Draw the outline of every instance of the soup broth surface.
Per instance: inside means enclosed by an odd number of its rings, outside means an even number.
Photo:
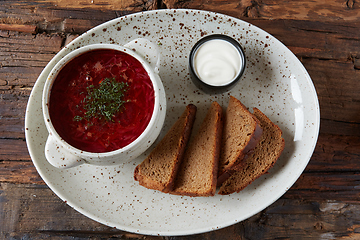
[[[153,112],[155,99],[153,85],[147,72],[138,60],[127,54],[119,51],[103,49],[87,52],[73,59],[62,68],[52,86],[49,104],[49,111],[52,124],[60,136],[72,146],[84,151],[100,153],[117,150],[128,145],[140,136],[149,123]]]

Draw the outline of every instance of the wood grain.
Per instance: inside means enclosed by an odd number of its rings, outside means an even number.
[[[99,0],[36,0],[36,2],[54,6],[58,8],[75,9],[93,9],[105,11],[108,10],[130,10],[135,11],[148,10],[154,7],[157,1],[126,0],[119,1],[117,0],[97,1]]]
[[[307,0],[292,1],[270,0],[239,0],[241,1],[231,0],[227,1],[223,0],[196,1],[168,0],[164,0],[163,3],[167,8],[179,8],[200,9],[222,13],[239,18],[247,17],[252,18],[268,19],[275,20],[279,19],[304,20],[318,21],[322,22],[349,21],[358,22],[360,18],[359,4],[353,0],[343,1],[333,0],[329,0],[325,2],[321,0],[305,1]]]
[[[37,30],[37,26],[33,25],[29,25],[15,24],[0,24],[0,30],[10,31],[25,32],[27,33],[36,34]]]
[[[1,219],[9,219],[0,225],[0,232],[4,238],[18,239],[31,236],[31,239],[43,239],[47,238],[56,239],[84,238],[99,239],[107,238],[138,239],[209,239],[213,240],[234,239],[322,239],[326,236],[331,237],[325,239],[356,239],[360,237],[359,231],[360,209],[359,203],[355,203],[329,200],[321,201],[304,201],[293,199],[280,199],[263,211],[245,221],[220,230],[188,237],[153,237],[133,234],[107,227],[88,218],[74,210],[56,196],[44,185],[1,183],[0,188],[0,199]]]
[[[12,27],[14,29],[18,25],[26,29],[30,28],[35,26],[38,32],[61,32],[65,31],[78,32],[84,32],[90,28],[117,17],[136,12],[150,10],[157,8],[157,1],[149,0],[145,1],[135,0],[126,0],[118,1],[112,0],[108,1],[88,0],[79,0],[75,1],[63,0],[52,0],[54,1],[44,0],[27,1],[17,0],[2,1],[0,9],[0,23],[4,24],[8,28]],[[87,28],[84,28],[85,24]]]
[[[125,0],[121,1],[75,0],[36,0],[32,1],[14,0],[1,1],[0,12],[0,220],[0,239],[107,239],[111,238],[132,239],[164,239],[169,240],[196,239],[360,239],[360,164],[360,30],[360,5],[358,1],[350,0],[309,1],[259,0],[210,0],[204,1],[156,0]],[[99,24],[127,14],[160,8],[187,8],[208,10],[226,14],[245,20],[267,31],[287,46],[299,59],[307,69],[314,83],[319,99],[321,115],[321,123],[319,139],[313,155],[305,171],[289,191],[268,208],[247,220],[229,227],[208,233],[191,236],[177,237],[144,236],[125,232],[104,226],[80,214],[59,199],[43,182],[32,163],[28,153],[25,140],[24,117],[27,100],[39,74],[49,61],[62,47],[81,34]]]
[[[311,159],[305,171],[295,184],[283,198],[307,200],[305,199],[320,200],[325,200],[329,199],[339,201],[360,201],[360,191],[359,187],[360,179],[360,166],[358,163],[358,157],[360,154],[359,137],[350,136],[341,138],[325,134],[320,136],[317,146]],[[27,153],[22,151],[15,152],[12,146],[17,146],[16,149],[26,149],[25,143],[22,139],[9,141],[0,139],[0,160],[0,182],[19,183],[33,183],[44,184],[33,166]]]
[[[30,34],[16,32],[0,31],[0,59],[1,65],[0,78],[3,84],[0,85],[0,90],[4,90],[3,94],[17,95],[21,95],[22,93],[21,89],[17,88],[18,91],[14,91],[16,87],[33,86],[42,70],[55,54],[61,49],[64,39],[65,38],[58,34],[37,34],[35,38],[34,35]],[[27,95],[28,97],[31,89],[25,89]]]
[[[346,161],[345,169],[356,171],[360,168],[356,164],[358,157],[358,144],[350,145],[359,142],[359,123],[360,114],[353,114],[360,111],[360,103],[357,91],[360,87],[359,77],[360,71],[355,68],[353,60],[350,56],[360,56],[358,44],[360,32],[352,31],[359,26],[358,22],[346,25],[339,23],[324,23],[289,20],[277,20],[267,21],[260,19],[249,19],[252,23],[268,31],[280,40],[294,52],[304,64],[313,80],[320,99],[322,123],[326,120],[326,128],[322,127],[320,132],[332,131],[323,140],[321,135],[317,147],[306,171],[333,171],[340,168],[343,162]],[[37,179],[36,171],[23,171],[20,177],[16,177],[12,174],[10,169],[22,169],[23,163],[15,160],[30,161],[24,141],[24,115],[28,96],[37,77],[50,59],[68,42],[76,36],[68,33],[85,31],[97,24],[82,12],[77,17],[69,18],[62,18],[63,27],[59,33],[42,33],[35,35],[21,32],[1,31],[0,45],[2,62],[0,74],[2,92],[0,101],[1,105],[0,112],[0,136],[2,143],[0,147],[1,152],[0,156],[2,161],[13,161],[10,168],[2,168],[3,181],[9,182],[30,183],[29,179]],[[62,15],[59,10],[45,8],[41,10],[37,5],[36,15],[40,14],[47,19],[59,19]],[[96,17],[99,22],[109,18],[108,11]],[[344,130],[333,133],[337,129],[345,129],[345,125],[348,133],[355,137],[344,137]],[[73,9],[65,10],[65,12],[75,13]],[[316,41],[307,41],[314,36]],[[347,199],[353,195],[349,194],[344,198]],[[74,30],[73,26],[77,26],[79,30]],[[344,83],[339,85],[339,78]],[[13,48],[14,44],[21,47]],[[10,146],[16,146],[16,151]],[[28,10],[19,9],[20,12]],[[79,21],[84,23],[79,25]]]

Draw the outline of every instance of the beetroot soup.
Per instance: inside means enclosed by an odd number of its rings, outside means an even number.
[[[72,146],[84,151],[99,153],[113,151],[128,145],[141,135],[147,126],[152,116],[155,99],[153,86],[148,74],[139,61],[126,53],[114,50],[101,49],[87,52],[73,59],[64,66],[59,73],[51,89],[49,108],[50,117],[53,125],[60,136]]]

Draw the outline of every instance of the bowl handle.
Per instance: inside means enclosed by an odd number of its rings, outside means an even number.
[[[160,60],[160,56],[158,46],[150,41],[144,38],[137,38],[139,39],[135,39],[124,45],[124,47],[128,48],[134,51],[146,60],[153,69],[156,74],[159,74]]]
[[[56,141],[54,137],[50,134],[47,139],[45,146],[45,156],[49,163],[55,167],[64,169],[74,167],[84,163],[84,160],[77,156],[69,152],[61,145]]]

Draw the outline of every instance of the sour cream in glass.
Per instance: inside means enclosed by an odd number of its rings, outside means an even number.
[[[195,71],[198,77],[205,83],[212,86],[222,86],[227,84],[233,81],[240,71],[242,66],[242,59],[237,48],[232,44],[225,40],[217,39],[213,39],[205,42],[200,46],[196,52],[193,63]]]

